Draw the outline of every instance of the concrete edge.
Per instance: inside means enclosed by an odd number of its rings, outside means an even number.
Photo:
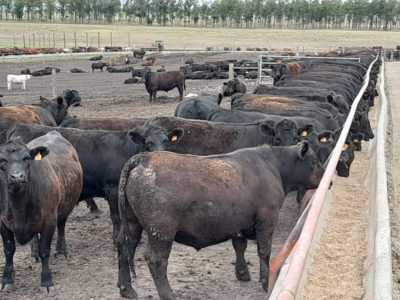
[[[379,299],[392,300],[392,295],[393,281],[392,274],[391,241],[390,218],[388,200],[388,193],[385,152],[388,109],[387,98],[385,92],[385,63],[382,62],[380,77],[380,99],[378,117],[378,121],[376,129],[376,141],[370,150],[373,154],[369,173],[369,181],[367,184],[370,190],[370,196],[369,215],[371,221],[369,225],[368,252],[368,256],[366,260],[366,274],[364,278],[364,284],[366,287],[366,292],[365,299]]]

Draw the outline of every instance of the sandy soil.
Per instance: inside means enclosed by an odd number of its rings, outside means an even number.
[[[15,39],[17,46],[23,46],[23,34],[25,34],[26,44],[28,44],[28,36],[35,34],[36,47],[39,43],[39,37],[44,38],[46,46],[53,46],[53,32],[55,36],[56,47],[64,48],[63,37],[66,33],[66,48],[74,47],[74,33],[76,33],[77,46],[86,46],[86,32],[88,36],[88,45],[98,47],[98,32],[100,32],[100,47],[111,46],[111,38],[110,33],[112,33],[112,42],[113,46],[132,47],[151,45],[155,40],[163,40],[166,49],[198,49],[205,50],[206,46],[217,48],[240,46],[243,50],[247,47],[264,47],[281,49],[288,47],[294,50],[327,50],[331,48],[359,46],[374,46],[381,45],[393,50],[400,38],[400,32],[392,31],[357,31],[335,30],[305,30],[271,29],[240,29],[218,28],[171,27],[116,25],[97,25],[49,24],[18,22],[1,22],[0,46],[12,47]]]
[[[398,167],[400,164],[400,143],[399,139],[400,133],[400,122],[398,117],[400,113],[400,105],[398,101],[400,94],[400,88],[398,82],[398,75],[400,71],[400,63],[396,62],[387,64],[387,86],[389,102],[390,105],[389,110],[388,138],[387,143],[387,163],[388,172],[389,194],[389,204],[391,219],[392,251],[393,285],[393,299],[400,299],[400,172]]]
[[[100,215],[91,215],[83,204],[77,206],[67,222],[66,237],[70,255],[68,259],[51,257],[50,264],[56,289],[50,298],[59,299],[119,299],[119,291],[116,286],[117,278],[117,266],[116,255],[111,240],[111,224],[107,205],[103,199],[96,199],[102,211]],[[238,282],[234,274],[234,251],[229,241],[197,252],[193,249],[179,244],[174,244],[170,259],[168,272],[171,285],[178,299],[258,299],[267,297],[258,282],[258,260],[255,242],[249,242],[246,256],[252,277],[252,281],[246,283]],[[149,104],[147,93],[143,85],[124,85],[123,80],[129,77],[129,74],[90,73],[84,74],[72,74],[66,71],[74,67],[90,70],[90,61],[64,61],[50,64],[63,70],[57,75],[58,91],[68,88],[76,89],[82,94],[82,106],[70,109],[73,115],[84,116],[142,116],[146,117],[164,114],[172,115],[177,103],[178,95],[177,91],[166,93],[160,92],[161,99],[156,104]],[[14,263],[16,272],[15,281],[15,290],[5,293],[0,293],[0,299],[49,299],[39,291],[41,264],[32,263],[30,259],[30,247],[17,245]],[[6,90],[6,74],[17,73],[23,68],[39,69],[43,66],[40,62],[30,64],[0,64],[0,94],[4,95],[3,104],[38,102],[39,95],[51,97],[51,77],[36,77],[27,82],[27,91],[21,91],[19,86],[11,91]],[[272,259],[276,253],[298,218],[298,209],[296,201],[292,198],[286,201],[280,215],[280,222],[274,235]],[[139,295],[139,299],[158,299],[157,292],[143,257],[144,243],[139,246],[136,260],[138,277],[133,284]],[[188,81],[186,93],[200,91],[216,92],[222,84],[222,80],[208,81]],[[157,62],[156,68],[164,63],[169,70],[175,68],[182,63],[182,56],[173,56]],[[3,248],[1,243],[0,248],[0,265],[4,266]],[[200,63],[209,56],[200,55],[194,58]],[[245,81],[250,90],[254,87],[254,81]],[[213,60],[228,56],[214,56]]]

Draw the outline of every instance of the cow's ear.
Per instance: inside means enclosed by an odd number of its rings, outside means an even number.
[[[227,85],[227,82],[223,82],[223,85]]]
[[[306,141],[302,141],[304,142],[301,142],[297,144],[298,148],[298,155],[301,160],[303,160],[305,156],[309,149],[309,143]]]
[[[271,121],[267,121],[265,122],[260,124],[259,127],[260,133],[263,135],[273,137],[275,136],[275,122]]]
[[[58,107],[61,107],[62,106],[64,102],[64,98],[62,96],[58,96],[56,100],[57,102]]]
[[[34,148],[29,151],[30,155],[30,157],[34,160],[41,160],[46,156],[48,155],[50,151],[49,150],[47,147],[41,146],[39,146]]]
[[[307,136],[311,133],[312,133],[314,129],[313,126],[314,125],[308,124],[307,125],[303,126],[305,127],[299,128],[299,132],[298,132],[302,137],[306,137]]]
[[[128,134],[130,138],[134,143],[139,144],[145,144],[145,138],[141,132],[142,131],[137,128],[134,129],[128,132]]]
[[[50,104],[49,100],[41,96],[40,95],[40,100],[42,105],[49,105]]]
[[[168,139],[173,142],[177,142],[181,139],[184,134],[184,130],[181,128],[176,128],[172,130],[168,133]]]
[[[220,93],[218,93],[218,97],[217,101],[218,105],[220,105],[223,98],[223,95]]]
[[[326,131],[321,133],[318,135],[318,140],[322,143],[326,143],[329,139],[333,137],[333,132],[330,131]]]

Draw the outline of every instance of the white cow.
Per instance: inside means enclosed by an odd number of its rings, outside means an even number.
[[[26,81],[30,79],[33,76],[29,75],[13,75],[9,74],[8,76],[7,74],[7,84],[8,90],[11,90],[11,83],[22,83],[22,90],[24,90],[26,89],[25,84],[26,86]]]

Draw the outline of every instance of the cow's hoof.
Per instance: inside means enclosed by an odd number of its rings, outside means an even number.
[[[262,287],[265,291],[266,292],[268,293],[268,280],[264,278],[260,278],[259,282],[262,284]]]
[[[41,285],[40,290],[43,294],[51,294],[55,292],[55,287],[53,286],[42,286]]]
[[[1,292],[5,292],[15,290],[15,288],[14,284],[5,284],[3,283],[2,285]]]
[[[134,289],[130,286],[124,286],[120,287],[120,294],[121,296],[126,298],[133,299],[138,297],[138,295]]]
[[[34,263],[39,263],[39,257],[37,256],[31,256],[31,262]]]
[[[241,281],[250,281],[251,279],[251,277],[248,271],[249,270],[238,270],[236,273],[236,278]]]

